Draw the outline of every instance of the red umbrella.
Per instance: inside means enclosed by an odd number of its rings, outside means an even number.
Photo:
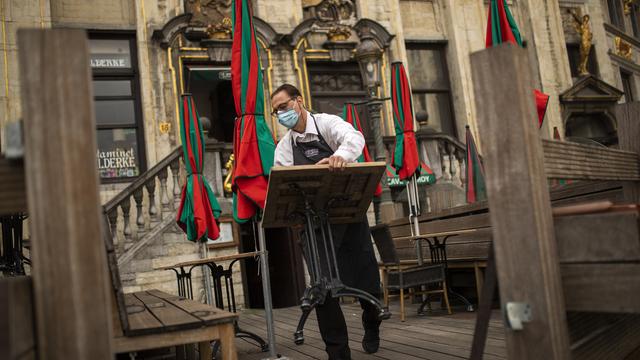
[[[203,175],[203,166],[204,138],[193,98],[190,94],[184,94],[182,98],[180,117],[180,122],[182,145],[187,178],[182,190],[181,202],[178,210],[176,219],[178,224],[187,235],[188,240],[194,241],[210,239],[214,240],[219,238],[219,229],[215,219],[220,215],[221,209],[207,181]]]
[[[362,132],[360,121],[355,105],[352,103],[345,103],[343,113],[343,119],[353,126],[357,131]],[[365,143],[361,156],[356,160],[359,162],[371,162],[372,160],[368,150],[368,148]],[[382,193],[382,187],[379,183],[373,196],[379,197]]]
[[[419,159],[415,135],[411,92],[408,80],[403,64],[400,62],[393,62],[391,72],[391,96],[393,111],[393,115],[396,137],[395,149],[394,153],[393,164],[396,169],[401,180],[405,180],[415,174],[419,166]]]
[[[550,96],[549,95],[544,93],[537,89],[534,89],[535,98],[538,117],[539,123],[539,128],[541,128],[543,123],[549,101]]]
[[[265,204],[268,180],[268,176],[274,160],[275,142],[264,118],[263,76],[261,71],[256,37],[252,21],[253,17],[249,0],[235,0],[233,10],[233,35],[231,71],[232,77],[232,89],[237,116],[235,124],[234,137],[234,151],[235,159],[232,182],[234,191],[234,219],[239,222],[245,222],[254,216],[259,209],[263,209]]]

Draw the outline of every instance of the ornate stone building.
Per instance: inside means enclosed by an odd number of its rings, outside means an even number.
[[[179,165],[178,98],[185,91],[194,94],[200,115],[209,119],[206,172],[223,206],[223,240],[210,246],[212,253],[224,254],[251,250],[253,229],[232,224],[230,217],[230,199],[223,186],[232,137],[234,112],[230,83],[231,35],[231,0],[0,0],[2,40],[0,107],[0,125],[18,121],[21,117],[16,35],[20,27],[86,29],[90,44],[99,148],[96,165],[103,180],[101,192],[108,209],[119,251],[124,280],[132,290],[148,287],[175,288],[172,273],[153,269],[199,256],[195,246],[185,241],[171,221],[174,200],[179,193]],[[383,99],[380,106],[359,105],[368,144],[373,152],[376,134],[382,134],[388,147],[392,144],[393,127],[388,100],[390,63],[404,61],[409,74],[418,126],[422,160],[436,172],[437,184],[423,189],[425,208],[436,209],[463,203],[464,129],[467,124],[477,134],[476,114],[469,55],[484,48],[488,0],[253,0],[253,10],[267,94],[284,82],[296,84],[302,91],[307,106],[313,110],[341,114],[344,101],[362,102],[372,98]],[[529,51],[536,87],[551,96],[541,136],[549,138],[556,127],[563,136],[615,146],[615,120],[607,109],[612,103],[637,100],[640,71],[640,4],[633,0],[508,0]],[[277,280],[300,285],[303,280],[285,275],[301,269],[300,254],[289,233],[268,234],[287,241],[274,241],[272,250],[286,255],[272,269]],[[238,291],[247,305],[258,306],[259,294],[250,274],[257,266],[248,263],[237,276]],[[390,191],[395,204],[386,217],[403,216],[403,188]],[[285,131],[273,117],[266,116],[277,138]],[[296,289],[275,303],[286,304],[297,299]]]

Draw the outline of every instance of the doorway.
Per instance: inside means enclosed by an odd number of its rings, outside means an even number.
[[[203,65],[187,65],[185,69],[185,85],[186,91],[192,94],[200,117],[206,117],[210,122],[210,128],[208,132],[208,136],[222,142],[232,143],[235,117],[235,109],[231,87],[231,75],[230,68],[226,67],[219,67]]]

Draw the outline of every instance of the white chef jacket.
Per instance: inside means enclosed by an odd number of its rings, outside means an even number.
[[[334,156],[340,156],[348,162],[355,162],[361,154],[365,145],[365,140],[361,132],[357,131],[352,125],[345,121],[339,116],[323,113],[312,114],[307,111],[307,119],[306,128],[303,133],[299,133],[291,129],[286,133],[278,143],[275,151],[274,162],[274,166],[290,166],[294,165],[294,159],[291,139],[293,138],[294,147],[298,142],[307,142],[319,140],[318,131],[329,146],[334,152]]]

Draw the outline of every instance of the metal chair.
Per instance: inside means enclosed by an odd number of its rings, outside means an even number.
[[[420,307],[419,313],[421,313],[425,305],[428,305],[429,295],[434,294],[442,294],[448,313],[452,314],[449,302],[446,280],[446,264],[433,257],[431,263],[407,268],[402,268],[400,262],[390,231],[386,224],[382,224],[371,227],[371,232],[382,261],[385,275],[384,284],[384,301],[386,306],[389,307],[389,290],[399,290],[400,294],[400,305],[401,321],[405,321],[405,312],[404,303],[405,297],[412,296],[404,290],[415,288],[413,295],[427,295]],[[427,287],[434,284],[439,286],[435,289]]]

